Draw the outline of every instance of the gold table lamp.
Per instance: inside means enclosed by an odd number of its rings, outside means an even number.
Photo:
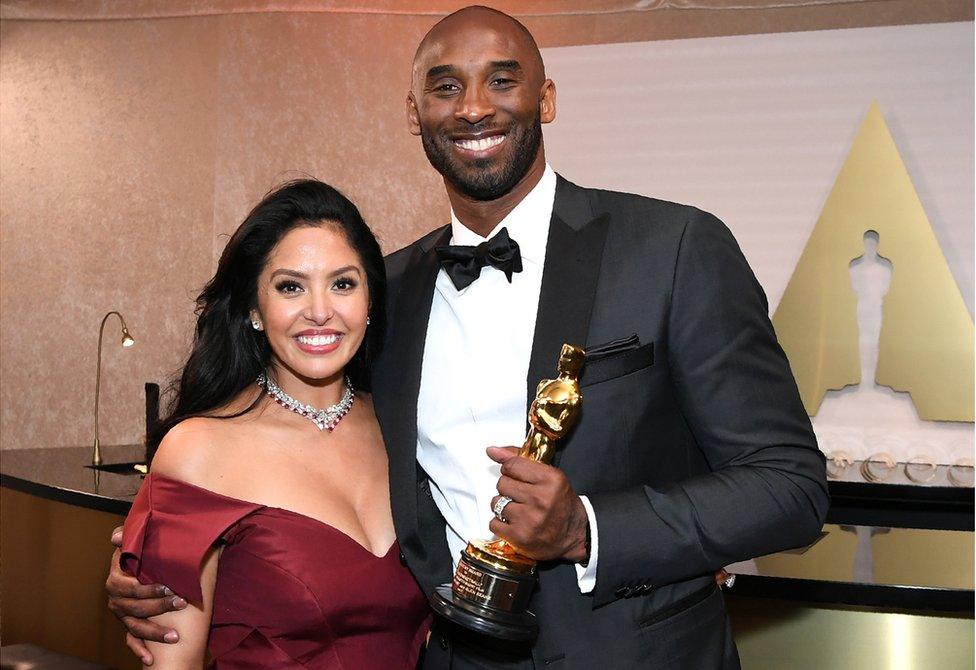
[[[121,347],[130,347],[135,344],[135,340],[131,337],[123,317],[119,312],[114,310],[107,313],[102,319],[99,332],[96,375],[96,381],[94,407],[94,435],[92,465],[102,465],[99,440],[99,406],[102,342],[105,326],[109,317],[113,314],[117,316],[121,324]]]

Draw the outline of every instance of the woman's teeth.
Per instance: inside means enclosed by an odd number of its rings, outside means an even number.
[[[328,335],[304,336],[296,336],[297,341],[303,344],[311,346],[324,346],[334,343],[339,340],[339,334],[332,334]]]
[[[462,149],[474,151],[482,151],[498,145],[504,140],[505,135],[497,135],[484,138],[474,139],[455,140],[455,143]]]

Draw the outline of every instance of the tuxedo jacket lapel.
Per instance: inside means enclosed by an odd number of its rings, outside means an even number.
[[[384,437],[389,455],[391,498],[397,512],[394,516],[396,531],[402,550],[420,562],[428,562],[427,545],[438,546],[425,542],[418,530],[418,467],[416,463],[417,429],[417,406],[425,341],[435,282],[440,267],[433,248],[450,240],[450,225],[434,232],[418,242],[399,283],[392,326],[387,341],[390,348],[384,366],[386,373],[377,392],[384,399],[378,409],[383,415]]]
[[[539,381],[554,378],[560,349],[565,342],[581,347],[586,344],[590,318],[597,285],[609,218],[609,214],[595,215],[583,189],[558,176],[555,200],[549,234],[527,382],[527,406],[533,401]]]

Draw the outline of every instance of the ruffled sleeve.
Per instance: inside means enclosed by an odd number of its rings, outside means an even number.
[[[231,498],[170,478],[150,473],[145,480],[124,523],[121,568],[145,584],[160,583],[191,602],[202,603],[200,572],[204,556],[222,534],[243,517],[264,506]]]

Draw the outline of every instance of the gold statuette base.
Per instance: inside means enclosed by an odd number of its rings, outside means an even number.
[[[437,613],[458,625],[497,638],[514,641],[533,640],[539,631],[535,616],[526,609],[536,583],[535,562],[514,552],[498,555],[492,551],[494,543],[474,540],[463,552],[452,584],[438,586],[430,597],[430,604]]]

